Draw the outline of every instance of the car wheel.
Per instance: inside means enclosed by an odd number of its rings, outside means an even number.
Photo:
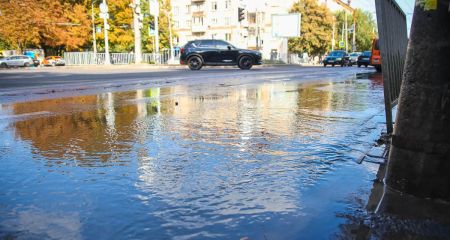
[[[326,65],[328,64],[323,64],[324,67],[328,66]]]
[[[381,72],[382,71],[381,66],[375,66],[375,68],[377,72]]]
[[[238,67],[243,70],[248,70],[252,68],[253,64],[253,59],[249,56],[244,56],[239,59]]]
[[[356,65],[359,67],[361,67],[361,64]]]
[[[369,65],[365,65],[366,69],[368,66]]]
[[[56,65],[56,63],[54,62],[51,64],[54,68]]]
[[[203,64],[203,62],[201,58],[197,56],[193,56],[188,59],[188,65],[191,70],[200,70],[202,68]]]
[[[24,67],[29,67],[30,65],[30,63],[26,62],[24,63]]]
[[[335,64],[332,64],[332,67],[335,67]]]
[[[9,66],[5,63],[1,63],[0,67],[1,65],[1,68],[6,68]]]

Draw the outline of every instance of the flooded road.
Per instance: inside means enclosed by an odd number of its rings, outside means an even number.
[[[373,80],[351,78],[338,81],[326,80],[309,83],[286,81],[231,86],[223,85],[212,86],[208,85],[174,86],[18,103],[0,105],[0,232],[0,236],[24,239],[259,239],[326,239],[339,236],[347,219],[340,216],[352,210],[354,202],[366,201],[379,165],[369,163],[357,164],[358,153],[371,146],[380,135],[383,124],[383,103],[382,82]]]

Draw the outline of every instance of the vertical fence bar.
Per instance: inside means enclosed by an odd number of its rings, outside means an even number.
[[[397,3],[393,0],[375,0],[379,38],[379,47],[381,54],[382,73],[384,85],[384,94],[386,118],[387,130],[388,134],[393,134],[393,124],[392,109],[397,104],[401,86],[406,53],[407,41],[408,43],[407,35],[406,16]]]

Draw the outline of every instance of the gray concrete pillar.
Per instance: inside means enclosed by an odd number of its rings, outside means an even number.
[[[416,5],[414,13],[401,91],[398,110],[389,159],[386,181],[389,187],[418,196],[450,200],[450,11],[449,0],[416,0]]]

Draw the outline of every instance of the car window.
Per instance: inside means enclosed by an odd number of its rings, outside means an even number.
[[[363,54],[363,56],[371,56],[371,52],[369,51],[365,51]]]
[[[218,40],[215,41],[216,46],[218,49],[227,50],[228,48],[229,45],[230,47],[230,44],[226,42]]]
[[[202,42],[201,40],[199,47],[204,48],[215,48],[215,44],[213,40],[203,40]]]
[[[344,55],[344,52],[332,52],[331,51],[330,56],[340,57]]]

